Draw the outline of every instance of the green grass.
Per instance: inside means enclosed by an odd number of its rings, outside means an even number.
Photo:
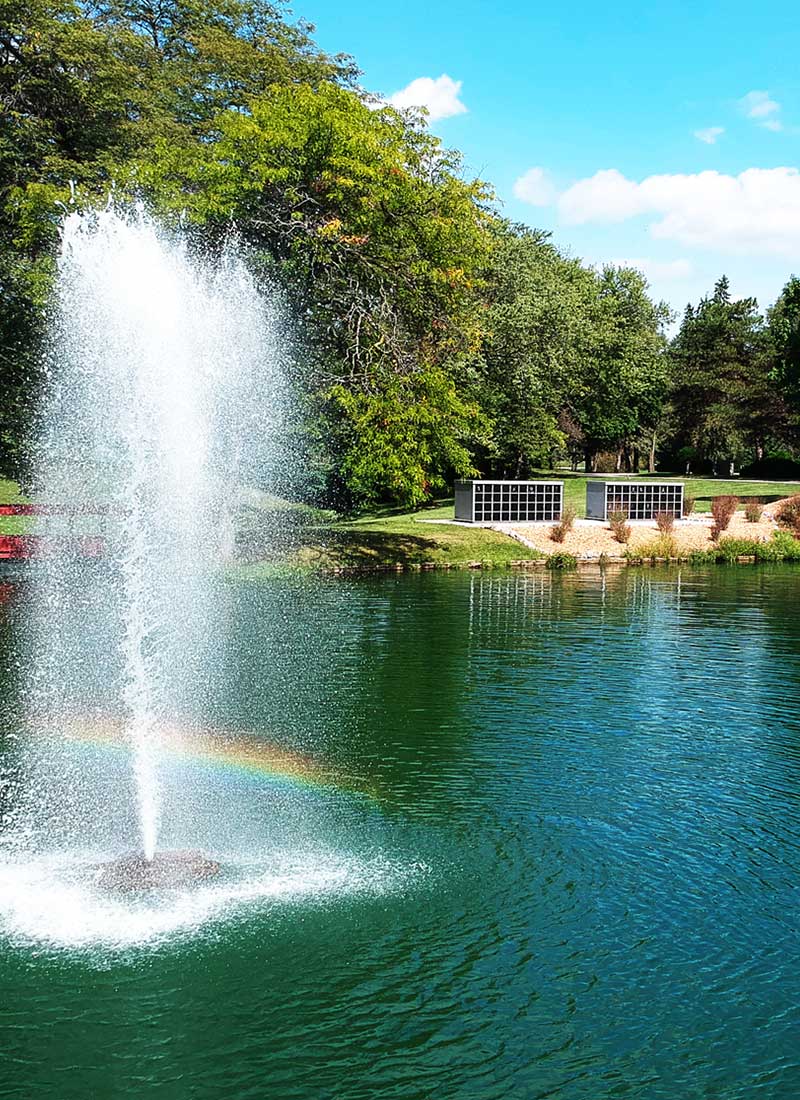
[[[30,529],[31,521],[29,517],[21,516],[0,516],[0,535],[11,535],[24,534]],[[21,503],[26,502],[26,498],[20,494],[19,487],[14,481],[0,479],[0,504]]]
[[[453,520],[453,498],[435,502],[432,506],[411,512],[387,507],[353,518],[336,518],[333,513],[292,505],[261,495],[243,510],[243,535],[249,563],[233,568],[232,573],[243,577],[272,574],[277,571],[359,570],[419,567],[428,562],[436,566],[463,566],[477,562],[486,567],[505,567],[513,560],[540,560],[544,555],[496,531],[447,523],[428,523],[430,519]],[[777,498],[800,492],[800,483],[772,482],[744,482],[733,479],[683,479],[660,473],[656,479],[685,481],[686,491],[696,498],[696,511],[709,511],[712,497],[725,494]],[[578,516],[585,516],[586,476],[561,471],[538,475],[565,481],[565,503],[574,505]],[[0,517],[0,534],[25,533],[31,521],[25,517]],[[24,501],[15,482],[0,480],[0,503]]]
[[[312,568],[329,569],[333,568],[360,569],[401,565],[405,567],[428,563],[457,566],[479,561],[486,566],[506,566],[513,560],[535,560],[544,556],[501,533],[481,528],[424,522],[431,519],[453,519],[453,502],[449,500],[422,511],[401,513],[389,512],[302,530],[302,544],[294,551],[293,560],[299,565]]]
[[[710,512],[712,497],[724,495],[778,499],[800,493],[800,482],[786,482],[744,481],[738,479],[686,478],[666,473],[654,475],[641,475],[630,479],[616,475],[605,475],[607,480],[633,480],[644,483],[648,481],[675,481],[684,483],[684,494],[695,497],[695,512]],[[564,471],[537,473],[536,478],[564,480],[564,503],[574,505],[578,517],[586,517],[586,482],[592,480],[603,480],[603,474],[593,478]]]

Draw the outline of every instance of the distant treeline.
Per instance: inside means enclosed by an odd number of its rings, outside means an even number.
[[[39,394],[44,320],[63,204],[103,201],[110,192],[144,196],[160,215],[196,226],[206,248],[222,245],[235,225],[259,278],[281,292],[292,327],[296,428],[290,441],[303,484],[286,487],[311,499],[346,506],[375,500],[420,503],[455,477],[476,473],[517,477],[570,457],[576,464],[710,469],[793,457],[800,419],[800,282],[793,277],[765,318],[751,299],[732,301],[724,277],[708,299],[687,310],[677,337],[668,343],[669,309],[651,300],[641,273],[612,265],[599,272],[562,253],[545,234],[504,220],[487,183],[464,178],[459,154],[443,148],[418,112],[399,112],[363,90],[353,59],[320,52],[304,23],[290,23],[282,8],[254,0],[0,0],[0,473],[24,475],[25,441]]]

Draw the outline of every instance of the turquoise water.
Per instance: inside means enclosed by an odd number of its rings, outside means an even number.
[[[343,582],[283,582],[229,588],[227,598],[233,642],[219,648],[216,679],[191,707],[208,729],[251,730],[270,743],[310,758],[327,783],[238,770],[227,762],[174,760],[165,765],[175,810],[169,843],[190,843],[229,858],[234,869],[214,896],[153,909],[126,902],[109,905],[82,884],[72,839],[0,875],[0,1091],[3,1100],[115,1098],[334,1100],[446,1100],[792,1098],[800,1095],[800,615],[800,570],[740,567],[691,572],[624,571],[605,575],[430,575]],[[124,757],[77,742],[58,766],[103,772],[108,818],[130,825]],[[17,621],[26,597],[21,590],[4,607],[5,731],[15,733]],[[9,836],[17,828],[14,789],[5,797]],[[5,763],[13,775],[21,743],[9,736]]]

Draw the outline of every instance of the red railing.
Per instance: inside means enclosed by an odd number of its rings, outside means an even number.
[[[74,555],[85,558],[96,559],[103,556],[105,545],[104,538],[97,536],[88,536],[65,539],[56,539],[32,535],[0,535],[0,560],[30,560],[50,557],[65,550]]]
[[[122,510],[116,506],[112,505],[92,503],[82,503],[71,505],[55,505],[35,503],[8,503],[0,505],[0,516],[31,516],[35,515],[50,516],[63,515],[68,516],[121,514]]]

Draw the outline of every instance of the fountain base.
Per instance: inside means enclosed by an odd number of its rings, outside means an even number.
[[[182,889],[216,876],[221,870],[221,864],[197,851],[172,851],[156,853],[152,860],[148,860],[140,853],[127,854],[101,866],[98,884],[104,890],[122,893],[136,893]]]

